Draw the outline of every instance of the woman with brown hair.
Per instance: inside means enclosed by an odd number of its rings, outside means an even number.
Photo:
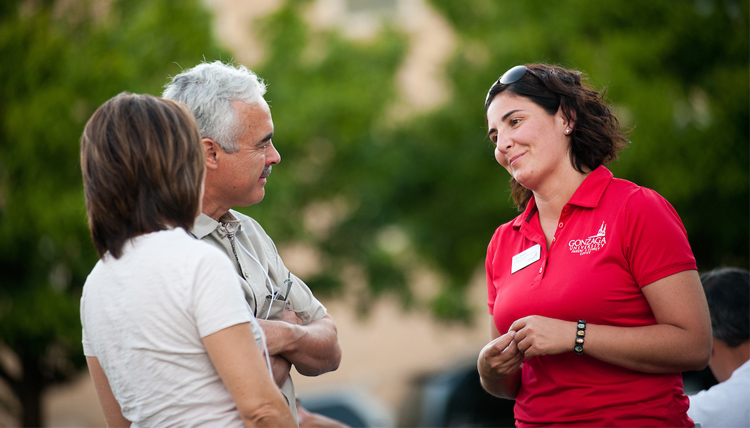
[[[81,163],[91,236],[100,258],[84,285],[81,306],[84,351],[108,426],[243,426],[296,426],[288,407],[272,379],[260,350],[263,345],[262,333],[249,311],[229,260],[218,251],[187,233],[200,210],[205,165],[198,130],[191,112],[179,103],[150,96],[122,93],[103,104],[87,123],[81,139]]]
[[[711,333],[707,307],[685,229],[673,207],[656,192],[614,177],[606,167],[627,142],[602,94],[589,87],[579,72],[542,64],[514,66],[492,85],[485,102],[488,136],[495,145],[495,158],[511,175],[512,196],[522,214],[497,229],[489,245],[486,260],[488,303],[491,320],[491,341],[481,350],[477,365],[483,387],[493,395],[516,400],[514,411],[517,425],[632,426],[693,426],[686,413],[689,401],[683,393],[681,371],[705,368],[711,351]]]

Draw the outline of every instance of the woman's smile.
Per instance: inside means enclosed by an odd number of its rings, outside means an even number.
[[[526,154],[525,152],[510,158],[509,163],[510,166],[513,167],[519,159],[525,155]]]

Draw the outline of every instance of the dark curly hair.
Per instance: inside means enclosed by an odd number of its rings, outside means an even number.
[[[516,95],[524,97],[543,108],[548,114],[553,115],[561,108],[563,116],[569,121],[573,121],[575,125],[570,136],[570,158],[572,166],[579,172],[589,172],[601,165],[607,165],[616,159],[618,153],[629,143],[624,132],[620,129],[619,122],[604,99],[604,93],[591,88],[582,73],[557,66],[542,64],[526,64],[527,70],[519,80],[504,85],[498,81],[490,88],[485,104],[485,113],[495,97],[506,90]],[[519,211],[524,211],[533,193],[519,184],[512,176],[510,180],[512,197]]]

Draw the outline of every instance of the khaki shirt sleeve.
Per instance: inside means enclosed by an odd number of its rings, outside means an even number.
[[[293,310],[302,321],[304,325],[322,318],[327,314],[326,308],[316,299],[307,285],[292,273],[291,277],[293,282],[289,297],[290,305],[290,309]]]

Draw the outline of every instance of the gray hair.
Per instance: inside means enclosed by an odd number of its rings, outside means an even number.
[[[260,103],[266,91],[266,85],[256,74],[242,65],[223,64],[220,60],[210,63],[204,62],[177,75],[166,85],[162,97],[182,102],[193,111],[202,137],[214,140],[229,154],[238,150],[237,140],[242,134],[242,129],[237,115],[231,103],[238,100],[250,104]]]

